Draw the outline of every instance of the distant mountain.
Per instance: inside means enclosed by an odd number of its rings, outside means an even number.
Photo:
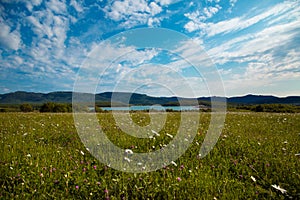
[[[209,104],[211,97],[188,98],[174,97],[155,97],[149,96],[145,94],[132,93],[116,92],[103,92],[95,95],[95,101],[100,104],[110,104],[112,99],[115,105],[127,105],[128,103],[134,105],[152,105],[156,104],[165,105],[176,105],[180,102],[181,104],[188,105],[194,105],[197,100],[204,104]],[[47,102],[68,103],[72,103],[72,92],[63,92],[63,91],[47,93],[39,93],[19,91],[11,93],[0,94],[0,104],[15,104],[28,103],[41,104]],[[300,105],[300,96],[291,96],[282,98],[273,96],[255,95],[247,95],[245,96],[237,97],[233,97],[227,98],[227,103],[240,104],[289,104]],[[212,97],[216,100],[221,97]],[[127,102],[129,98],[131,101]],[[86,95],[92,95],[91,93]]]
[[[227,100],[229,103],[248,104],[291,104],[300,105],[300,96],[292,96],[284,97],[280,98],[280,97],[273,96],[267,95],[269,96],[261,95],[245,95],[247,96],[236,97],[232,97],[227,99]]]

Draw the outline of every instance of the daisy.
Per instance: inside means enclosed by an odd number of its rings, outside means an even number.
[[[256,181],[255,177],[251,176],[250,178],[255,182],[256,182]]]
[[[283,194],[287,192],[286,190],[282,188],[278,185],[278,186],[274,184],[275,185],[271,185],[272,187],[278,190]]]

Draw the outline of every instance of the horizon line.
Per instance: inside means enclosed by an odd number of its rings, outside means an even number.
[[[152,95],[144,93],[129,92],[119,91],[103,91],[105,92],[89,93],[85,93],[88,94],[92,94],[94,95],[106,93],[128,93],[135,94],[146,95],[150,97],[154,97],[161,98],[165,97],[168,98],[174,97],[181,98],[190,98],[188,99],[197,98],[209,98],[213,97],[226,98],[242,97],[249,96],[270,96],[279,98],[296,97],[300,97],[300,95],[295,95],[279,96],[272,94],[256,94],[250,93],[238,95],[228,96],[219,96],[215,95],[211,96],[204,96],[192,97],[174,96],[160,96]],[[15,91],[13,91],[5,93],[0,93],[0,95],[3,95],[13,93],[21,92],[30,93],[34,93],[47,94],[61,92],[67,92],[72,93],[75,91],[65,90],[60,90],[49,92],[42,92],[17,90]],[[86,92],[81,92],[84,93]]]

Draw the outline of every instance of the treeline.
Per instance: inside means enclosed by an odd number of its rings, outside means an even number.
[[[73,108],[72,109],[72,104],[68,103],[60,103],[48,102],[41,105],[25,103],[20,105],[14,104],[4,104],[0,105],[0,112],[46,112],[61,113],[72,112]],[[252,105],[242,104],[244,105],[238,104],[228,104],[227,110],[230,111],[242,112],[244,111],[257,112],[261,112],[284,113],[300,113],[300,105],[284,104],[264,104]],[[101,109],[102,105],[101,106],[97,105],[94,108],[90,106],[86,105],[79,108],[75,108],[76,111],[89,112],[108,112]],[[209,108],[205,109],[200,108],[201,112],[208,112],[212,111]],[[173,112],[173,110],[167,108],[166,112]]]
[[[259,104],[257,105],[239,105],[231,107],[232,110],[243,110],[257,112],[262,112],[281,113],[300,113],[300,106],[289,104]]]

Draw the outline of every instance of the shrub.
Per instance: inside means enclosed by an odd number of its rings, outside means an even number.
[[[20,110],[23,112],[32,112],[33,111],[33,107],[31,105],[26,103],[27,104],[24,104],[20,105]]]

